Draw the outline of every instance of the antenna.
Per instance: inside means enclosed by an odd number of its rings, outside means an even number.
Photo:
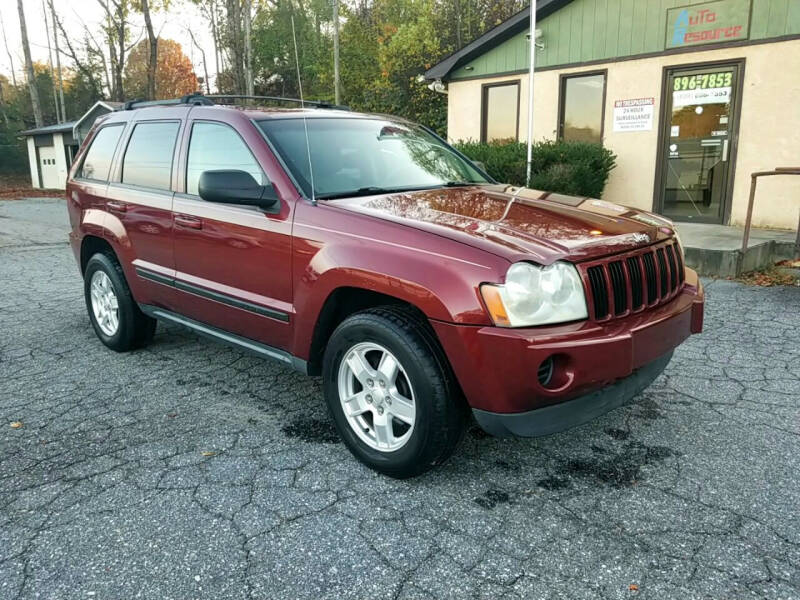
[[[311,201],[313,205],[317,204],[315,196],[315,189],[309,137],[307,123],[307,117],[305,111],[305,106],[301,78],[300,73],[299,58],[293,13],[290,15],[293,38],[296,63],[297,78],[299,91],[301,108],[303,109],[303,122],[304,126],[307,152],[308,160],[311,189]]]

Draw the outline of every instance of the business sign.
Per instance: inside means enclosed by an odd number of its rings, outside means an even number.
[[[751,0],[718,0],[668,9],[666,23],[666,49],[705,44],[749,39]]]
[[[647,131],[652,130],[654,109],[654,98],[644,98],[620,100],[616,100],[614,104],[613,117],[613,132]]]

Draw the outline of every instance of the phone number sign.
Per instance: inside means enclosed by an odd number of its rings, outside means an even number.
[[[633,99],[616,100],[614,104],[613,115],[613,132],[646,131],[652,130],[654,109],[654,97]]]

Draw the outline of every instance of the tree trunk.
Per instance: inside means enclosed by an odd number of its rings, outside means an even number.
[[[2,18],[2,13],[0,13],[0,30],[2,30],[3,37],[5,49],[8,56],[11,71],[12,83],[15,88],[17,85],[15,73],[13,58],[8,46],[7,39],[5,31],[4,22]]]
[[[126,19],[125,0],[117,0],[116,6],[117,10],[116,18],[114,22],[117,32],[116,34],[118,46],[116,71],[115,72],[115,82],[118,92],[117,101],[124,101],[125,99],[123,84],[123,75],[125,60],[125,43]]]
[[[252,63],[251,23],[251,0],[244,0],[242,8],[243,12],[244,32],[243,36],[244,46],[244,50],[246,94],[251,96],[254,95],[254,87]]]
[[[228,44],[230,51],[235,91],[238,94],[246,94],[244,67],[244,61],[242,43],[242,20],[240,0],[226,0],[228,33]]]
[[[333,35],[334,57],[334,81],[335,103],[340,105],[341,101],[340,81],[339,60],[339,0],[333,0]]]
[[[28,38],[23,5],[23,0],[18,0],[18,9],[20,24],[21,36],[26,66],[27,78],[36,127],[42,127],[44,123],[42,113],[39,97],[38,90],[36,86],[35,77]]]
[[[150,13],[148,0],[141,0],[141,7],[145,22],[149,43],[149,61],[147,75],[147,97],[152,100],[156,100],[156,88],[157,50],[158,40],[154,33]]]
[[[0,80],[0,113],[2,113],[3,121],[7,129],[9,126],[9,120],[4,108],[5,102],[3,87],[3,81]]]
[[[53,62],[51,40],[46,7],[45,0],[42,0],[42,7],[45,30],[47,38],[48,60],[48,65],[51,77],[51,81],[53,90],[53,99],[57,124],[63,120],[60,114],[59,109],[57,86]]]
[[[51,21],[53,26],[54,48],[55,46],[56,63],[58,82],[60,106],[62,119],[67,120],[65,109],[63,79],[60,61],[60,54],[58,36],[58,32],[56,24],[56,14],[54,9],[53,0],[49,0],[49,5],[51,12]]]
[[[212,1],[209,8],[212,31],[212,35],[214,43],[215,57],[215,66],[217,77],[219,73],[224,67],[221,59],[220,42],[219,33],[216,20],[216,2]],[[219,87],[217,84],[217,91],[220,92]]]
[[[187,28],[189,34],[194,47],[198,49],[201,55],[203,66],[206,91],[206,94],[210,94],[210,87],[208,70],[205,51],[197,42],[195,38],[191,29]]]

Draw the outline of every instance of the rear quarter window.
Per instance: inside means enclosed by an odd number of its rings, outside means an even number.
[[[171,186],[171,175],[174,149],[180,122],[141,122],[136,125],[129,140],[123,161],[122,176],[123,183],[165,190],[169,190]]]
[[[98,131],[91,143],[77,176],[81,178],[103,181],[108,181],[112,159],[125,124],[116,124],[103,127]]]

